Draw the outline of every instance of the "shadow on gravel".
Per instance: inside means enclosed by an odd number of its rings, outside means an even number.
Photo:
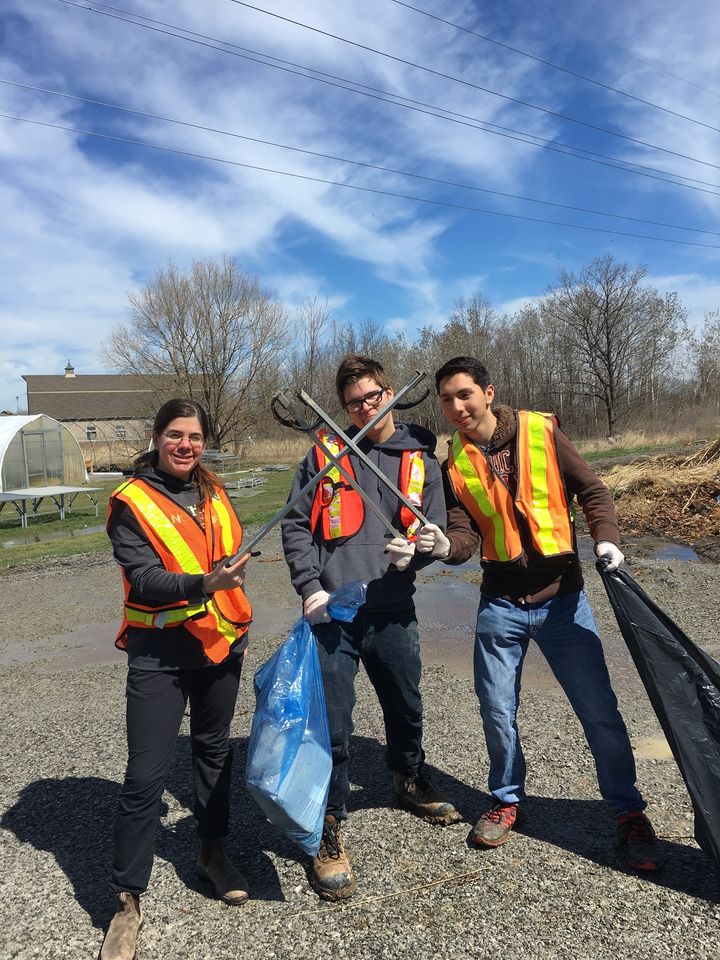
[[[579,800],[529,796],[526,806],[527,820],[522,829],[522,835],[554,846],[619,872],[626,872],[615,857],[615,821],[602,800]],[[720,902],[720,885],[708,857],[697,847],[660,838],[659,843],[664,868],[657,874],[643,874],[643,879],[652,884],[711,902]],[[348,811],[395,806],[386,762],[384,745],[376,740],[363,737],[353,737],[351,743],[350,780],[353,786]],[[428,770],[434,782],[454,803],[470,826],[492,803],[488,794],[460,781],[438,768],[428,765]],[[502,851],[478,851],[478,856],[502,856]]]
[[[245,875],[250,885],[252,900],[285,901],[275,866],[266,852],[271,851],[284,859],[302,862],[304,858],[298,848],[270,824],[244,788],[244,781],[247,751],[247,738],[231,739],[233,750],[233,763],[230,808],[230,834],[228,840],[228,854]],[[189,815],[175,824],[173,830],[163,830],[158,838],[156,853],[174,865],[180,879],[189,888],[208,896],[208,887],[196,875],[195,867],[197,843],[193,816]],[[194,800],[193,793],[191,748],[189,736],[180,736],[174,755],[166,788],[180,804],[192,811]]]
[[[387,764],[384,744],[374,739],[353,736],[351,740],[349,776],[352,790],[348,806],[349,814],[356,810],[397,806],[392,795],[391,776]],[[473,822],[488,803],[488,795],[464,783],[439,768],[426,763],[426,769],[435,785],[443,791],[469,822]]]
[[[646,882],[711,902],[720,902],[720,888],[707,855],[701,849],[660,837],[658,841],[663,868],[657,873],[634,874],[618,863],[615,852],[615,822],[603,801],[566,799],[530,796],[525,807],[527,818],[520,831],[525,836],[553,845],[606,867],[641,876]]]
[[[111,867],[112,853],[111,837],[119,787],[116,782],[96,777],[68,777],[37,780],[24,788],[17,801],[2,817],[0,825],[14,834],[18,840],[50,853],[72,884],[76,900],[87,913],[97,928],[107,921],[111,910],[110,895],[107,885]],[[52,881],[47,875],[38,879],[36,884],[41,897],[43,887]]]
[[[113,856],[112,831],[120,788],[119,782],[96,777],[67,777],[37,780],[23,788],[16,803],[0,817],[0,826],[14,834],[19,841],[51,854],[72,885],[76,901],[86,911],[95,927],[104,928],[114,908],[108,886]],[[245,766],[246,744],[244,740],[235,743],[231,829],[228,850],[251,882],[253,899],[284,900],[276,871],[265,851],[272,850],[285,859],[300,859],[297,849],[271,826],[245,792],[241,782]],[[195,875],[197,842],[193,817],[189,815],[172,824],[159,824],[155,854],[168,861],[186,886],[207,896],[210,892]],[[165,790],[190,810],[193,805],[192,768],[189,736],[180,736],[178,741]],[[52,882],[51,876],[44,876],[36,884],[41,897],[43,887]],[[162,804],[161,815],[167,814],[167,806]]]

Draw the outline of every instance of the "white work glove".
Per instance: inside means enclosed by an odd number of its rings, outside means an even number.
[[[451,545],[449,540],[438,526],[434,524],[427,524],[420,529],[418,534],[417,545],[418,552],[423,553],[428,553],[439,559],[445,559],[450,553]]]
[[[403,538],[397,537],[389,541],[385,548],[384,552],[388,554],[392,562],[399,572],[404,570],[409,564],[415,552],[415,544]]]
[[[303,603],[303,614],[311,625],[330,622],[331,618],[327,610],[327,606],[329,599],[329,593],[323,589],[310,595]]]
[[[625,559],[624,555],[616,545],[608,541],[601,541],[595,544],[595,553],[598,558],[608,560],[605,569],[608,573],[616,571]]]

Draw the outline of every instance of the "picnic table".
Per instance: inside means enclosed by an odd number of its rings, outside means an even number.
[[[37,517],[40,511],[40,506],[45,499],[51,500],[59,512],[61,521],[65,519],[65,510],[70,509],[77,496],[82,493],[86,494],[95,508],[95,515],[98,516],[98,497],[92,495],[102,488],[79,486],[46,486],[23,488],[0,492],[0,513],[7,503],[12,504],[21,520],[21,527],[27,528],[29,516]]]

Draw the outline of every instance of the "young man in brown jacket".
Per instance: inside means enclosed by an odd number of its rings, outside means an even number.
[[[576,498],[586,517],[598,558],[603,558],[611,572],[625,559],[619,548],[619,529],[611,494],[562,433],[553,415],[493,406],[495,393],[486,368],[473,357],[456,357],[436,372],[436,385],[444,415],[455,428],[443,474],[448,512],[446,533],[430,524],[420,532],[417,549],[450,564],[463,563],[481,546],[483,572],[474,651],[475,683],[490,762],[489,789],[494,802],[473,828],[472,841],[480,847],[499,847],[524,817],[526,767],[516,723],[523,661],[531,638],[538,644],[582,725],[595,762],[600,791],[617,818],[617,840],[621,860],[632,869],[651,871],[658,867],[654,830],[643,812],[646,804],[636,785],[635,764],[627,732],[612,689],[597,628],[584,592],[571,506]]]

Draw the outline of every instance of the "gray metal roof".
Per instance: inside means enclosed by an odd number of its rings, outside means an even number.
[[[151,377],[117,374],[81,374],[73,377],[58,375],[22,375],[27,384],[28,413],[48,413],[58,420],[93,420],[121,418],[152,418],[158,405],[158,398],[167,382],[167,378],[161,376]]]

